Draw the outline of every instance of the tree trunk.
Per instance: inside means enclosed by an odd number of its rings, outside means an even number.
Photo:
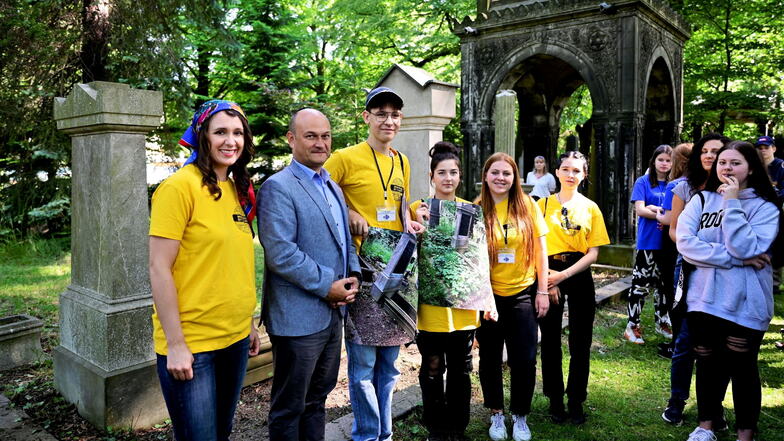
[[[202,46],[199,46],[197,50],[197,74],[196,78],[197,82],[196,88],[194,92],[197,96],[197,107],[210,98],[209,88],[210,84],[209,71],[209,64],[211,56],[211,52]]]
[[[110,80],[106,67],[108,60],[108,47],[110,27],[109,17],[112,7],[110,0],[83,0],[82,17],[82,26],[83,32],[80,58],[82,66],[82,81],[86,83],[93,81],[106,81]]]

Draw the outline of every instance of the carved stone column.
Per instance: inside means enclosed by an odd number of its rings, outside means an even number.
[[[151,310],[152,302],[148,270],[148,240],[149,216],[146,178],[145,139],[148,132],[159,125],[162,112],[162,93],[157,91],[137,90],[122,84],[103,82],[76,85],[67,98],[55,98],[54,115],[58,128],[72,136],[72,283],[60,296],[60,345],[54,351],[55,386],[68,402],[75,403],[80,414],[98,427],[145,427],[162,421],[167,415],[157,378],[152,340]]]

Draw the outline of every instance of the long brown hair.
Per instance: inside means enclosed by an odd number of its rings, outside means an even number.
[[[687,166],[692,149],[694,143],[680,143],[673,149],[671,157],[672,166],[670,171],[668,180],[672,181],[683,176],[686,176],[687,172]]]
[[[520,184],[520,178],[518,169],[513,158],[504,152],[497,152],[489,157],[484,165],[482,173],[482,183],[479,204],[484,212],[486,231],[493,232],[498,226],[498,220],[493,199],[486,182],[488,172],[493,163],[503,161],[510,165],[513,171],[513,180],[508,197],[507,223],[515,227],[523,242],[524,253],[522,261],[527,268],[534,259],[533,217],[527,205],[533,203],[529,196],[524,193]],[[491,266],[496,264],[496,255],[500,247],[496,244],[495,234],[488,234],[488,250]]]
[[[234,110],[222,110],[231,116],[239,118],[242,124],[244,143],[242,153],[235,163],[228,168],[228,174],[233,178],[240,202],[248,197],[248,189],[250,185],[250,177],[246,167],[251,160],[255,152],[252,134],[247,121],[242,114]],[[212,158],[210,154],[210,145],[207,137],[212,119],[216,114],[212,114],[203,124],[198,133],[198,155],[194,165],[202,172],[202,185],[206,186],[216,201],[222,197],[222,192],[217,182],[217,176],[213,169]]]

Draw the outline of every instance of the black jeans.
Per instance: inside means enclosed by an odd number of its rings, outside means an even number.
[[[471,352],[475,331],[470,330],[448,332],[435,332],[419,331],[416,342],[422,358],[419,379],[422,394],[424,423],[431,435],[440,434],[463,434],[468,424],[470,413],[472,357]],[[444,372],[446,372],[446,391],[444,385]]]
[[[688,317],[688,326],[697,359],[696,364],[696,391],[698,410],[698,420],[703,421],[716,421],[723,413],[722,402],[728,382],[732,380],[732,388],[737,430],[749,429],[756,430],[761,408],[761,385],[757,361],[760,347],[764,332],[743,327],[735,323],[702,312],[689,312]]]
[[[502,355],[505,342],[508,356],[507,364],[510,370],[510,411],[517,415],[525,415],[529,413],[535,385],[538,326],[533,299],[536,289],[536,281],[530,287],[513,296],[494,296],[499,315],[498,323],[482,319],[480,328],[476,330],[479,344],[479,373],[481,386],[483,391],[485,407],[492,409],[504,409],[502,369]]]
[[[566,392],[570,403],[582,403],[586,400],[590,365],[590,349],[592,341],[592,332],[595,313],[595,290],[590,268],[568,278],[559,284],[561,296],[559,304],[551,304],[546,316],[540,320],[543,393],[551,400],[561,401],[564,393],[564,386],[562,368],[562,351],[561,347],[562,319],[565,300],[569,305],[568,322],[569,326],[568,343],[570,357],[568,381]],[[549,267],[554,270],[561,271],[567,268],[582,257],[583,253],[568,253],[566,262],[549,258]]]
[[[271,395],[271,405],[268,418],[270,440],[275,441],[324,440],[325,432],[325,400],[336,385],[340,361],[340,353],[342,338],[342,320],[337,310],[333,310],[330,324],[326,329],[310,335],[298,337],[270,336],[272,347],[274,366],[274,374]]]

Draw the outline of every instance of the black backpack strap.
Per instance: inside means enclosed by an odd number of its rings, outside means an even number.
[[[429,214],[429,218],[428,227],[436,227],[439,225],[440,217],[440,200],[435,198],[430,198],[428,204],[430,213]]]

